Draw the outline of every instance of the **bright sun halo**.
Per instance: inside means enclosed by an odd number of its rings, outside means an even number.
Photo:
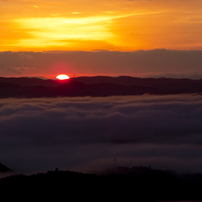
[[[64,80],[69,79],[69,78],[70,77],[65,74],[61,74],[56,77],[56,78],[60,80]]]

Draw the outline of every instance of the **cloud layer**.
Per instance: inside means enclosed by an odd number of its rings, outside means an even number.
[[[61,169],[67,169],[86,172],[103,169],[107,167],[118,165],[125,166],[150,166],[163,169],[172,169],[180,171],[201,171],[202,167],[202,151],[201,147],[202,141],[202,105],[201,96],[197,95],[165,96],[134,96],[118,97],[96,98],[87,97],[81,98],[54,98],[50,99],[46,98],[34,99],[0,99],[0,128],[1,132],[0,153],[0,162],[17,171],[26,173],[46,171],[58,167]]]
[[[3,76],[28,76],[39,75],[37,76],[50,75],[55,76],[62,73],[65,73],[72,77],[75,75],[78,76],[104,75],[113,76],[126,75],[140,77],[138,76],[158,75],[171,76],[175,75],[181,77],[194,77],[201,78],[202,55],[202,51],[182,51],[161,49],[159,50],[141,51],[127,52],[109,51],[87,52],[46,52],[37,53],[33,52],[0,52],[0,74]]]

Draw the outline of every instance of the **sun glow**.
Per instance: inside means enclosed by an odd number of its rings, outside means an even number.
[[[61,74],[56,77],[56,78],[60,80],[65,80],[70,79],[68,78],[70,77],[65,74]]]

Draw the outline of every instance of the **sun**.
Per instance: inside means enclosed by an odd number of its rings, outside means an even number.
[[[60,80],[66,80],[70,78],[70,77],[65,74],[61,74],[56,77],[56,78]]]

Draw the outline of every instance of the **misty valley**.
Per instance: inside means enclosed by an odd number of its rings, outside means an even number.
[[[74,195],[79,192],[93,201],[93,195],[89,195],[88,190],[105,199],[106,193],[113,199],[123,198],[128,199],[132,197],[141,201],[180,200],[201,200],[202,176],[202,146],[202,109],[201,80],[177,79],[167,79],[163,78],[155,79],[144,79],[129,77],[80,77],[66,81],[50,80],[45,80],[37,78],[2,78],[0,80],[0,126],[1,132],[0,151],[0,185],[3,190],[25,189],[27,193],[32,194],[36,191],[45,195],[51,192],[63,196],[65,194]]]

